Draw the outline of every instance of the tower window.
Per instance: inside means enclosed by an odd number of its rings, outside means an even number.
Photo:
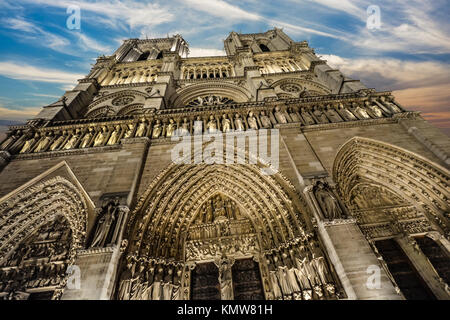
[[[162,59],[163,57],[162,51],[160,51],[157,56],[156,59]]]
[[[147,51],[142,54],[141,55],[138,59],[137,61],[142,61],[147,60],[150,54],[150,53],[151,52]]]
[[[259,45],[259,46],[262,52],[270,52],[270,50],[266,45],[262,44]]]

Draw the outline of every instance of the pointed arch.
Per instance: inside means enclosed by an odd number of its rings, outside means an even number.
[[[450,172],[439,165],[421,156],[402,148],[368,138],[354,137],[341,147],[338,152],[333,167],[333,178],[344,201],[351,207],[351,198],[352,190],[356,185],[367,182],[379,185],[413,205],[419,210],[425,212],[430,220],[438,224],[444,231],[448,231],[449,227],[448,217],[450,210]]]

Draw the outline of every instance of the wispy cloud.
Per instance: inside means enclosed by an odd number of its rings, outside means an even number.
[[[226,54],[224,50],[215,49],[203,48],[198,48],[192,47],[190,48],[189,57],[194,57],[213,56],[222,56],[226,55]]]
[[[193,9],[208,13],[214,16],[221,17],[231,20],[239,20],[243,21],[248,20],[261,20],[262,17],[260,15],[246,11],[237,6],[232,5],[224,1],[220,0],[186,0],[183,2]]]
[[[9,62],[0,62],[0,75],[13,79],[20,80],[35,81],[46,82],[72,84],[76,83],[76,80],[83,78],[82,74],[71,73],[55,69],[42,68],[34,66],[28,65],[18,62],[11,61]]]
[[[38,114],[41,109],[41,107],[30,107],[18,109],[11,109],[0,106],[0,119],[2,120],[6,120],[21,121],[33,118],[36,114]]]

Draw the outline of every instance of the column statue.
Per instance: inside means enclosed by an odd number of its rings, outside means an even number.
[[[341,219],[344,215],[339,203],[336,197],[331,191],[328,186],[323,183],[319,181],[314,188],[314,194],[322,210],[325,219]]]

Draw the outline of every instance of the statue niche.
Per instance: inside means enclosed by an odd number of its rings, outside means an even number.
[[[329,185],[320,181],[316,183],[313,189],[314,195],[321,209],[323,215],[325,219],[333,220],[336,219],[342,219],[346,218],[345,210],[338,200],[338,198]]]
[[[121,221],[123,220],[125,211],[124,211],[122,206],[120,206],[119,199],[115,198],[107,201],[105,205],[100,209],[96,221],[91,238],[90,247],[104,247],[112,245],[116,243],[118,237],[119,229],[121,225]]]

